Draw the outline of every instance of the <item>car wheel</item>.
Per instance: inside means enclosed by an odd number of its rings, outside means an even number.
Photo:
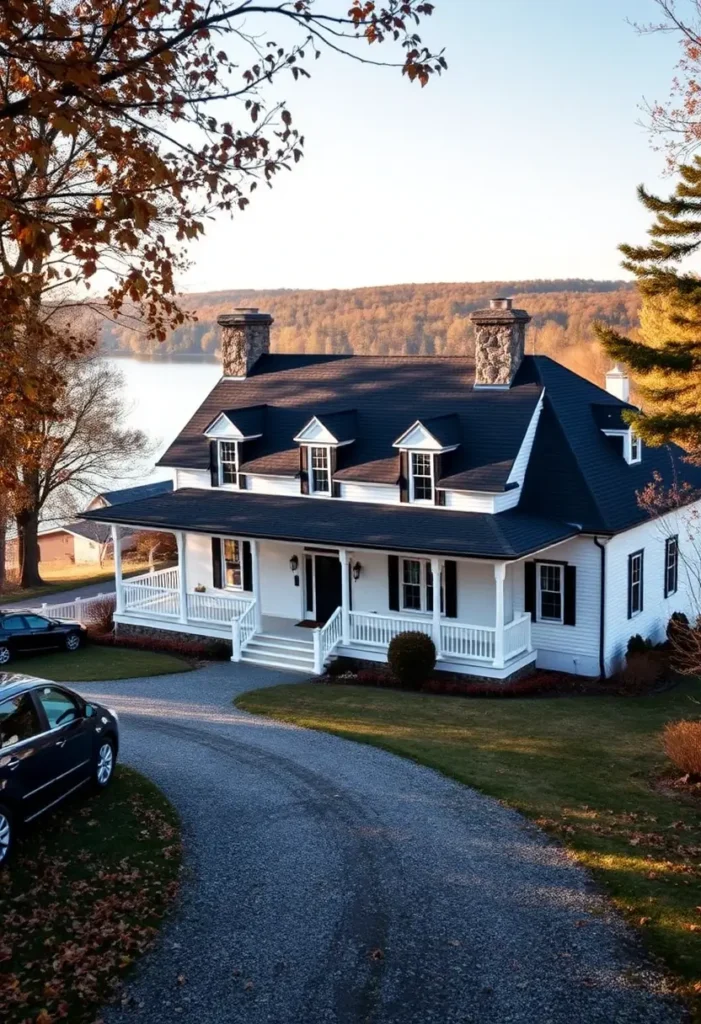
[[[101,742],[98,752],[95,769],[94,780],[98,789],[102,789],[106,787],[112,779],[115,763],[114,746],[111,740],[105,739]]]
[[[14,828],[12,816],[9,811],[4,806],[0,805],[0,869],[7,862],[11,854],[14,840]]]
[[[2,644],[0,646],[0,665],[4,665],[10,662],[12,656],[10,648],[6,645]]]
[[[81,636],[77,633],[69,633],[66,638],[65,643],[66,650],[73,652],[77,651],[81,645]]]

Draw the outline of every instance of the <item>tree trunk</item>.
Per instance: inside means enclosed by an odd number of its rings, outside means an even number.
[[[19,513],[16,518],[18,534],[20,570],[20,586],[27,588],[41,585],[43,581],[39,572],[38,514],[35,509],[26,509]]]

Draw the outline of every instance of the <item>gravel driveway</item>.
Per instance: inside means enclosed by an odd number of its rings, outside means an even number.
[[[171,1024],[175,1020],[209,1024],[586,1024],[678,1024],[686,1018],[631,935],[590,884],[585,873],[518,814],[421,766],[363,745],[254,717],[231,707],[234,693],[295,679],[263,669],[222,664],[179,675],[84,685],[79,688],[120,711],[124,760],[146,772],[162,787],[182,815],[187,853],[183,900],[156,948],[133,979],[126,1005],[105,1012],[106,1024]]]

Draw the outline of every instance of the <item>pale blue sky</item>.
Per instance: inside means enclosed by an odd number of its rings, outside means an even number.
[[[638,182],[668,190],[663,154],[652,151],[648,136],[638,124],[640,101],[666,98],[677,57],[677,43],[667,35],[639,36],[625,20],[650,21],[656,14],[651,0],[437,0],[435,13],[422,32],[432,46],[445,45],[450,70],[423,90],[401,78],[396,70],[363,67],[328,53],[314,64],[312,81],[274,86],[274,96],[287,98],[295,123],[307,137],[306,158],[289,174],[282,174],[271,191],[261,187],[245,214],[219,219],[192,251],[194,266],[180,283],[186,291],[237,288],[324,288],[432,281],[468,281],[557,277],[621,277],[616,244],[641,240],[648,222],[634,195]],[[346,10],[348,0],[328,0]]]

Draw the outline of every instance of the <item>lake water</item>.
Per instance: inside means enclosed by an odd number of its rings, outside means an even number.
[[[191,360],[163,361],[158,362],[131,358],[112,358],[107,361],[119,369],[125,379],[125,397],[129,410],[127,419],[130,426],[141,428],[158,446],[154,458],[138,479],[130,478],[113,482],[115,487],[171,477],[168,471],[153,466],[208,394],[221,375],[221,367],[218,361]]]

